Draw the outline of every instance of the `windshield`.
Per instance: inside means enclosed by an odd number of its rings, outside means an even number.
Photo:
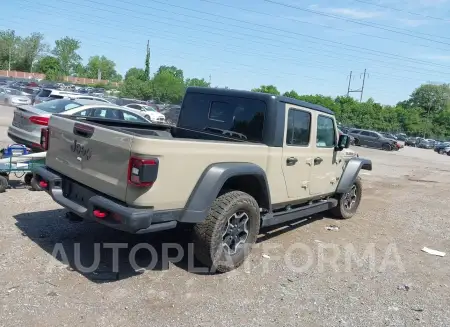
[[[153,107],[147,106],[143,106],[143,108],[147,111],[157,112]]]
[[[45,102],[39,104],[34,106],[36,108],[43,111],[51,113],[58,113],[66,111],[80,106],[83,105],[75,101],[68,99],[59,99],[57,100],[53,100]]]

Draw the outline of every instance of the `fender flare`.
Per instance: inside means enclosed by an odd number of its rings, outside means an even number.
[[[336,193],[340,194],[345,193],[348,191],[355,181],[361,169],[372,171],[372,164],[371,160],[363,158],[351,158],[348,162],[341,176],[338,186],[337,185]]]
[[[190,196],[180,217],[179,221],[183,223],[197,223],[201,222],[205,219],[212,204],[217,197],[224,184],[229,178],[238,176],[249,175],[256,177],[263,191],[264,197],[264,202],[268,202],[269,208],[271,204],[270,191],[265,171],[258,165],[251,163],[239,163],[227,162],[225,163],[216,163],[207,167],[200,177]]]

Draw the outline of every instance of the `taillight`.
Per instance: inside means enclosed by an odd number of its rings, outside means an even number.
[[[32,122],[34,124],[46,126],[48,125],[49,119],[48,117],[32,116],[29,118],[30,122]]]
[[[150,159],[144,159],[135,157],[131,157],[129,161],[128,172],[128,183],[136,186],[143,187],[149,187],[153,185],[156,180],[158,172],[159,163],[158,159],[154,158]]]
[[[41,131],[40,146],[46,151],[48,150],[49,144],[49,128],[42,128]]]

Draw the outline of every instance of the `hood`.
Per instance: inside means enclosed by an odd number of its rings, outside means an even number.
[[[23,100],[30,100],[30,97],[29,97],[25,95],[10,95],[11,100],[12,99]]]

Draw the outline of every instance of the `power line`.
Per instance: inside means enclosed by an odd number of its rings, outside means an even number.
[[[441,67],[450,68],[450,66],[441,64],[433,63],[418,59],[385,52],[366,48],[352,45],[341,42],[315,37],[310,35],[282,29],[276,28],[272,26],[264,25],[228,17],[207,12],[204,12],[185,7],[162,2],[155,0],[151,0],[154,2],[166,5],[180,8],[186,10],[198,12],[212,16],[236,21],[254,26],[258,26],[266,28],[270,30],[274,30],[283,32],[289,35],[296,35],[325,42],[347,47],[353,48],[353,51],[361,52],[360,49],[364,52],[371,52],[377,54],[382,54],[385,56],[390,57],[395,59],[400,58],[411,62],[420,63]],[[155,10],[164,11],[169,13],[203,20],[207,20],[207,19],[169,11],[167,10],[151,7],[146,5],[138,4],[123,0],[120,2]],[[103,6],[114,7],[123,10],[135,13],[135,11],[125,8],[111,5],[111,4],[90,0],[87,2],[95,3]],[[210,26],[199,24],[195,25],[211,28]],[[264,33],[278,35],[268,31],[264,31]],[[244,27],[248,30],[256,30],[249,27]],[[109,11],[103,7],[102,11]],[[153,20],[155,15],[147,15],[152,17]],[[76,3],[77,7],[82,4]],[[239,33],[243,35],[247,35],[249,34]],[[238,26],[236,27],[243,28],[242,26]],[[266,2],[270,0],[262,0]],[[261,32],[259,29],[255,31]],[[260,36],[259,38],[265,38]],[[229,32],[229,30],[224,30]]]
[[[394,41],[398,43],[402,43],[412,45],[429,48],[429,46],[427,45],[413,43],[402,40],[394,40],[390,38],[377,35],[369,34],[361,32],[349,30],[328,25],[311,22],[306,21],[291,17],[283,17],[279,15],[275,15],[272,13],[267,13],[245,8],[227,4],[221,3],[215,1],[209,0],[198,0],[205,2],[227,7],[258,14],[271,17],[271,18],[275,17],[284,19],[285,20],[289,20],[294,22],[301,23],[309,25],[314,25],[322,27],[336,31],[341,31],[353,34],[357,34],[374,38],[391,41]],[[449,49],[435,48],[436,49],[445,51],[449,51]]]
[[[301,8],[295,5],[280,2],[273,0],[261,0],[270,3],[303,11],[315,14],[345,21],[361,25],[379,29],[387,31],[394,33],[408,36],[420,39],[429,40],[427,41],[449,45],[449,43],[444,42],[431,39],[411,34],[412,31],[405,29],[397,27],[376,23],[371,23],[363,22],[356,20],[322,12],[310,9]],[[439,38],[446,39],[450,39],[450,38],[426,33],[418,32],[414,33]],[[407,32],[402,32],[394,30],[391,28],[399,30],[405,31]]]
[[[441,65],[441,64],[430,63],[422,60],[386,53],[386,55],[392,59],[399,59],[411,61],[415,63],[424,63],[430,65],[440,66],[450,68],[450,66]],[[191,16],[175,12],[157,8],[146,6],[140,6],[156,10],[167,12],[171,14],[180,15],[198,19],[208,20],[200,17]],[[190,27],[192,29],[196,29],[200,31],[223,36],[229,36],[211,31],[211,26],[199,24],[196,24],[196,26],[203,26],[209,29],[208,31]],[[113,7],[135,13],[135,11],[126,8],[114,6],[104,3],[93,1],[89,1],[91,2],[106,6]],[[364,51],[352,49],[350,50],[353,51],[365,53],[370,52],[375,52],[377,56],[380,51],[368,49]],[[77,6],[82,6],[95,9],[100,9],[100,8],[84,5],[68,1],[60,1],[76,5]],[[259,25],[264,27],[273,29],[272,27],[259,24],[254,24],[246,21],[238,20],[237,21],[253,25]],[[280,36],[280,34],[248,28],[245,29],[253,30],[259,32],[267,33],[277,35],[275,36]],[[235,20],[235,19],[205,12],[201,12],[203,13],[228,19]],[[103,8],[100,10],[118,14],[123,14]],[[144,15],[152,17],[152,22],[159,22],[151,15],[144,13]],[[213,29],[222,30],[228,32],[234,33],[236,32],[215,27]],[[286,33],[293,34],[299,34],[299,33],[292,32],[285,30],[280,30]],[[274,41],[274,39],[259,36],[258,38],[262,38],[270,41]],[[254,35],[243,33],[239,33],[242,35],[246,35],[254,39]],[[179,26],[183,28],[187,27],[174,24],[172,21],[170,24],[173,26]],[[227,23],[228,26],[235,26],[242,29],[244,27],[236,25],[232,25]],[[345,48],[346,47],[352,47],[361,48],[359,47],[343,44]],[[253,40],[249,40],[252,42],[265,44],[267,43],[260,42]],[[336,42],[318,38],[319,40],[323,40],[327,42]],[[313,43],[317,43],[323,46],[323,43],[309,41]],[[301,34],[301,36],[312,37],[312,36]],[[283,35],[281,36],[288,37],[293,37],[289,35],[289,36]],[[192,9],[181,7],[191,11]],[[442,72],[433,71],[437,73],[441,74]],[[233,36],[234,38],[239,39],[239,37]],[[247,42],[250,41],[247,39],[243,39]],[[305,50],[303,49],[299,51],[305,52]],[[213,20],[214,24],[218,21]],[[307,48],[312,48],[307,46],[303,46]],[[367,53],[371,55],[376,55],[371,53]],[[160,23],[166,24],[164,21]],[[396,68],[399,65],[395,64]],[[299,50],[294,49],[295,52]],[[384,61],[380,61],[378,58],[378,61],[382,62]],[[372,59],[366,59],[369,60],[374,60]],[[24,8],[25,10],[28,8]]]
[[[315,52],[307,51],[303,49],[298,49],[290,47],[285,47],[285,49],[306,53],[320,54],[332,58],[341,59],[343,58],[330,55],[325,55],[323,50],[320,52]],[[266,46],[271,44],[265,42],[260,42],[256,40],[236,37],[237,36],[233,36],[233,39],[241,39],[245,41],[262,44]],[[273,54],[277,57],[271,59],[280,60],[294,61],[298,63],[298,60],[294,59],[280,57],[278,54]],[[441,71],[437,71],[426,69],[422,69],[429,74],[437,74],[441,75],[442,73]],[[378,75],[385,75],[395,79],[395,78],[404,80],[405,78],[408,79],[408,77],[396,77],[391,74],[387,75],[387,74],[378,73]],[[382,63],[386,63],[389,65],[395,65],[395,69],[400,65],[384,61],[378,59],[378,62]],[[44,11],[33,10],[28,7],[26,9],[25,7],[20,10],[29,10],[33,12],[37,12],[48,13]],[[217,35],[229,37],[229,35],[213,32],[211,30],[205,31]],[[419,74],[423,74],[423,72],[412,70],[404,69],[404,71],[412,72]],[[331,70],[335,70],[336,65],[330,66],[328,64],[327,69]],[[254,53],[254,55],[261,57],[265,57],[264,53]],[[382,67],[385,69],[386,65],[377,65],[372,62],[372,65]],[[323,62],[311,60],[307,63],[314,62],[323,64]],[[372,61],[374,60],[371,58],[356,58],[359,59],[364,59]],[[140,26],[146,29],[144,33],[148,33],[148,27]],[[46,8],[54,8],[59,9],[59,8],[47,5]],[[79,21],[85,23],[90,21],[84,19]],[[98,8],[90,6],[85,6],[93,9],[98,9]],[[62,2],[71,3],[73,2],[61,0]],[[165,31],[163,32],[170,33],[176,35],[178,35],[175,33]],[[239,49],[239,54],[246,54],[241,52],[243,51]],[[158,22],[158,21],[152,18],[152,22]],[[351,59],[353,62],[355,57],[351,56]],[[193,41],[197,42],[200,40],[198,38]],[[227,49],[225,51],[236,53]],[[75,18],[71,18],[71,20],[78,20]],[[171,24],[174,26],[179,26],[181,25]],[[134,24],[132,26],[138,26],[140,25]],[[158,33],[156,37],[158,38],[160,31]],[[205,39],[200,39],[203,43]],[[117,13],[118,12],[109,11],[113,13]],[[105,18],[97,16],[102,19],[106,19]],[[181,26],[182,28],[186,28],[186,26]],[[167,36],[163,39],[169,39]],[[336,54],[336,52],[334,51],[331,53]],[[222,43],[214,43],[217,45]],[[160,22],[165,25],[165,22]],[[411,66],[404,66],[409,68]],[[254,35],[248,35],[252,37]],[[243,33],[247,36],[248,34]],[[111,26],[116,26],[115,24]],[[129,29],[132,31],[134,29]],[[233,32],[228,30],[227,30],[229,32]],[[268,40],[273,40],[272,38]],[[108,25],[103,23],[101,24]],[[189,43],[185,41],[185,39],[184,42]]]
[[[445,18],[438,17],[426,15],[419,13],[414,12],[407,10],[400,9],[389,6],[378,4],[373,3],[368,1],[360,0],[355,0],[353,1],[358,2],[370,5],[375,6],[386,9],[395,10],[393,11],[408,13],[408,14],[422,17],[432,19],[438,20],[446,22],[450,22],[450,20]]]

